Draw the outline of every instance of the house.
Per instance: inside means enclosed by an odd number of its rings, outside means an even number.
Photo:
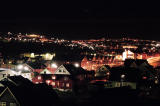
[[[12,77],[5,78],[2,80],[0,82],[2,84],[6,87],[8,87],[10,89],[21,106],[45,106],[43,105],[50,106],[56,106],[54,105],[58,103],[58,96],[56,92],[52,89],[53,88],[44,83],[42,84],[34,84],[29,80],[28,79],[21,76],[10,76]],[[8,98],[7,99],[8,101]]]
[[[42,72],[46,67],[46,65],[42,62],[27,62],[29,63],[25,63],[24,66],[28,67],[29,71],[30,69],[31,75],[31,81],[32,79],[33,78],[40,74],[40,72]]]
[[[126,59],[124,62],[124,66],[126,67],[137,68],[141,66],[150,66],[148,62],[146,61],[148,60],[136,59],[137,60],[133,59]]]
[[[105,65],[101,67],[96,71],[95,76],[96,77],[107,77],[110,73],[109,69],[110,71],[110,66],[106,65]]]
[[[99,82],[100,81],[104,82],[108,81],[110,73],[109,69],[110,71],[110,66],[108,65],[104,65],[101,67],[95,72],[95,76],[94,80],[93,80],[89,83],[96,83],[98,81]]]
[[[0,68],[0,80],[9,76],[14,76],[18,75],[18,72],[15,71],[10,69],[4,68]]]
[[[136,57],[135,53],[131,52],[133,51],[128,50],[124,49],[126,50],[122,53],[122,58],[123,56],[122,60],[124,61],[126,59],[135,59]]]
[[[49,79],[50,81],[51,82],[53,78],[52,79],[52,75],[54,78],[54,75],[53,75],[56,70],[56,68],[45,68],[45,69],[41,71],[38,75],[33,78],[32,77],[32,82],[36,84],[43,83],[47,83],[48,84]]]
[[[15,96],[8,87],[2,86],[0,86],[0,106],[20,106],[20,105],[16,97]]]
[[[134,89],[141,89],[143,90],[148,89],[153,86],[154,86],[155,82],[154,75],[152,72],[153,71],[146,68],[146,69],[137,68],[129,67],[115,67],[110,70],[110,74],[109,78],[108,87],[116,87],[129,86]]]
[[[4,85],[9,87],[16,86],[33,86],[33,84],[29,79],[22,77],[24,76],[18,75],[16,76],[10,76],[6,78],[1,79],[0,82]],[[6,82],[7,82],[7,83],[6,84]]]
[[[125,59],[124,67],[127,68],[134,68],[140,71],[140,74],[147,76],[147,78],[154,80],[155,78],[156,73],[154,72],[156,72],[154,68],[152,68],[154,67],[150,65],[147,61],[147,60],[136,59],[136,60],[131,59],[127,59],[126,61]]]
[[[57,89],[63,91],[72,91],[75,87],[79,87],[79,88],[83,87],[85,83],[85,79],[87,74],[85,70],[84,70],[80,67],[75,67],[74,65],[70,64],[64,64],[62,65],[55,70],[55,69],[48,68],[44,69],[41,73],[34,78],[33,77],[32,82],[36,84],[45,83],[48,85],[50,85],[55,89]]]
[[[111,69],[110,72],[109,80],[106,84],[105,86],[108,88],[114,88],[126,86],[130,86],[132,89],[136,89],[137,87],[137,83],[140,79],[141,78],[139,72],[140,74],[139,70],[137,70],[132,68],[128,69],[130,68],[127,69],[123,67],[115,67]]]
[[[52,83],[53,88],[58,88],[58,89],[63,91],[72,90],[70,91],[75,90],[73,91],[83,88],[85,88],[85,77],[86,71],[80,67],[75,67],[74,65],[68,64],[64,64],[59,67],[57,69],[54,74],[55,75],[54,79]]]
[[[28,78],[30,81],[32,79],[32,75],[34,70],[32,67],[25,63],[24,64],[20,64],[16,66],[15,65],[15,69],[19,76],[20,75],[24,77],[24,78]]]

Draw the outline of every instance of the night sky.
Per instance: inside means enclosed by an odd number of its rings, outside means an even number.
[[[58,37],[68,39],[85,39],[96,38],[109,37],[118,38],[126,36],[135,38],[160,40],[160,7],[158,2],[135,2],[137,1],[132,2],[128,0],[128,2],[119,0],[117,1],[112,0],[112,2],[106,2],[98,0],[96,1],[84,1],[80,0],[70,1],[66,0],[64,1],[59,0],[52,2],[42,1],[33,2],[25,1],[27,2],[22,1],[17,2],[13,1],[0,3],[0,31],[3,32],[9,31],[18,32],[22,32],[42,34],[53,34]]]

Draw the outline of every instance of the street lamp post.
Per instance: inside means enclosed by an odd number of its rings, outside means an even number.
[[[123,73],[121,76],[121,86],[122,88],[123,84],[125,78],[125,75]]]

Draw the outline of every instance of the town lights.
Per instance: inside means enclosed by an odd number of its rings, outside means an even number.
[[[76,63],[73,65],[78,68],[80,66],[78,65],[80,64]]]
[[[58,66],[54,63],[52,63],[51,66],[53,68],[57,68]]]

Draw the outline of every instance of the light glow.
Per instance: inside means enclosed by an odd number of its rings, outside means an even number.
[[[53,68],[57,68],[58,66],[54,63],[52,63],[51,66]]]
[[[78,68],[80,66],[78,65],[80,64],[76,63],[73,65]]]
[[[18,70],[22,70],[23,69],[23,65],[18,65],[17,68]]]

